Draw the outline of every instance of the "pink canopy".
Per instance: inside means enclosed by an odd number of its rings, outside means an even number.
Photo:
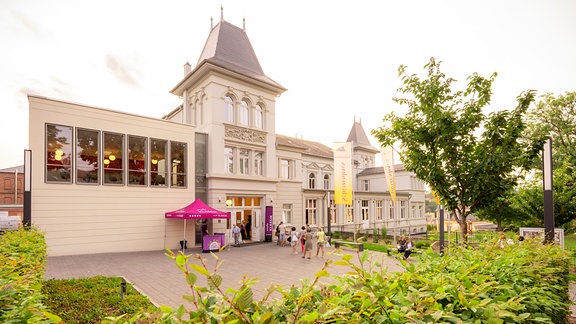
[[[183,208],[173,211],[165,213],[165,218],[193,219],[215,219],[230,218],[230,214],[227,212],[220,211],[213,208],[205,204],[201,199],[197,198],[193,203]]]

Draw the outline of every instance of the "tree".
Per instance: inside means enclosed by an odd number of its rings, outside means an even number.
[[[405,66],[400,66],[399,71],[404,86],[398,90],[401,94],[410,95],[392,100],[409,108],[404,118],[391,113],[383,118],[385,125],[371,131],[383,146],[393,145],[399,140],[401,151],[400,158],[406,169],[428,184],[459,223],[466,241],[467,237],[466,219],[472,212],[490,204],[495,200],[503,196],[516,185],[518,177],[517,169],[526,169],[538,158],[544,142],[544,138],[538,138],[528,141],[522,140],[521,136],[526,128],[523,117],[534,98],[534,91],[526,91],[517,97],[518,106],[511,111],[503,110],[484,115],[482,109],[490,103],[492,92],[491,87],[497,73],[485,78],[475,73],[468,77],[466,90],[452,91],[451,87],[456,80],[446,77],[440,70],[440,63],[433,58],[424,66],[429,77],[421,80],[416,74],[408,75]]]

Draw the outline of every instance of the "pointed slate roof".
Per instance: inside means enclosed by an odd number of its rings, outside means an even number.
[[[352,142],[353,149],[360,148],[377,153],[380,151],[371,145],[365,132],[361,124],[361,123],[354,121],[352,128],[348,136],[347,142]]]
[[[265,75],[247,35],[244,30],[233,25],[222,19],[211,31],[197,63],[197,68],[206,62],[211,63],[224,68],[270,84],[285,90],[282,86]]]

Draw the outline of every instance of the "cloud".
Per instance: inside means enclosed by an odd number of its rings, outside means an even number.
[[[106,54],[106,66],[111,73],[121,82],[134,87],[139,87],[139,83],[137,77],[138,71],[131,69],[129,65],[125,63],[121,60],[110,54]]]

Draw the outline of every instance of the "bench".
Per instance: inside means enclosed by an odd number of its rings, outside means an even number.
[[[352,242],[338,241],[334,241],[331,243],[333,243],[335,248],[339,248],[341,246],[353,248],[357,249],[360,253],[361,252],[364,250],[364,246],[363,243]]]

